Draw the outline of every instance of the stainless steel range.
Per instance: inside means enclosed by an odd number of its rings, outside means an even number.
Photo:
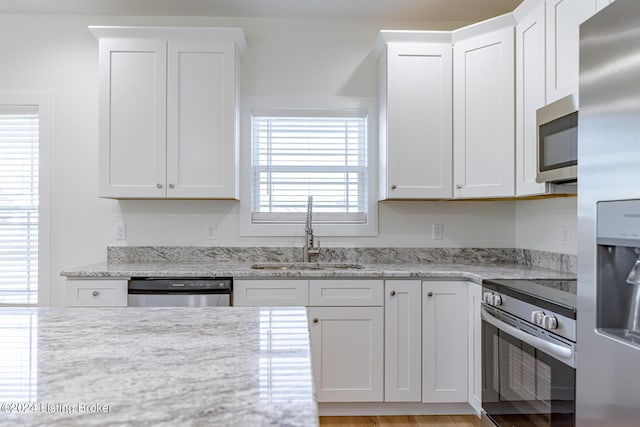
[[[576,336],[576,280],[484,280],[483,285],[482,322],[482,426],[501,427],[524,426],[547,426],[554,427],[575,426]]]

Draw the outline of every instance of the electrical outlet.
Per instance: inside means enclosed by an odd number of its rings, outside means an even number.
[[[564,225],[562,226],[561,227],[561,245],[566,246],[570,246],[571,244],[571,231],[569,226],[568,225]]]
[[[217,235],[217,224],[215,223],[209,223],[205,225],[205,238],[208,240],[215,240]]]
[[[443,240],[443,236],[444,226],[443,224],[433,224],[432,227],[432,240]]]
[[[126,225],[123,223],[115,223],[115,239],[118,240],[125,240],[126,238]]]

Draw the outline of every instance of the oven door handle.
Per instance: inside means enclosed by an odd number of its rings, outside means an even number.
[[[567,359],[571,359],[573,354],[572,349],[546,341],[530,334],[510,325],[487,312],[485,308],[482,308],[481,313],[482,320],[483,320],[499,329],[504,331],[516,338],[538,349],[558,358]]]

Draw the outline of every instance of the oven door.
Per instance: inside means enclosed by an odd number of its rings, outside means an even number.
[[[483,304],[482,313],[482,394],[483,426],[518,427],[534,426],[539,427],[573,427],[575,423],[575,368],[568,364],[575,366],[575,345],[558,338],[549,338],[552,334],[489,306]]]

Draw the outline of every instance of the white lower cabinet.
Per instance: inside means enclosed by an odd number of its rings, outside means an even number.
[[[387,280],[385,284],[385,394],[384,401],[389,402],[420,402],[422,398],[422,349],[421,345],[422,339],[422,306],[421,302],[422,288],[420,280]]]
[[[310,325],[310,337],[313,371],[317,402],[383,402],[384,311],[383,304],[383,280],[309,280],[310,306],[308,310]]]
[[[481,310],[482,296],[482,286],[479,284],[469,282],[467,288],[468,316],[468,376],[469,380],[468,385],[468,401],[478,415],[481,410],[482,400],[481,396],[482,388],[482,368],[481,364],[482,350]]]
[[[126,307],[128,296],[128,279],[112,279],[108,280],[100,279],[68,279],[66,286],[66,306],[71,307]]]
[[[235,280],[233,286],[233,306],[307,306],[309,303],[309,291],[308,280]]]
[[[467,314],[467,283],[454,281],[424,281],[422,285],[422,347],[423,351],[422,368],[422,401],[426,403],[449,402],[466,402],[468,398]]]
[[[312,362],[317,402],[381,402],[383,398],[383,307],[310,307],[309,311]]]

